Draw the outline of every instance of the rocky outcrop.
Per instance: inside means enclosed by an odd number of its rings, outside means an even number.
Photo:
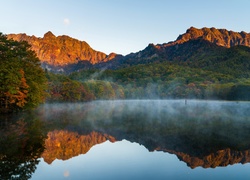
[[[65,35],[59,36],[57,37],[50,31],[45,34],[43,38],[39,38],[34,36],[29,36],[25,34],[10,34],[6,36],[10,39],[13,39],[19,41],[27,41],[31,46],[32,50],[34,50],[42,63],[46,63],[50,65],[59,66],[63,66],[72,64],[76,64],[81,61],[88,61],[92,64],[109,61],[116,57],[116,53],[112,53],[109,55],[105,55],[107,54],[97,51],[93,50],[85,41],[80,41]]]
[[[167,46],[172,46],[177,44],[181,44],[190,40],[201,39],[203,39],[216,44],[216,45],[225,47],[229,48],[233,46],[241,45],[250,47],[250,33],[247,33],[243,31],[239,32],[229,31],[225,29],[208,28],[204,27],[205,28],[199,29],[194,27],[190,27],[186,32],[178,37],[175,42],[170,42],[166,44],[164,44],[165,48]]]

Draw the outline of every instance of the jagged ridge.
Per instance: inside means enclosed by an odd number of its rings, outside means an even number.
[[[29,36],[25,34],[11,34],[7,35],[8,38],[19,41],[26,41],[32,46],[32,50],[34,50],[41,61],[49,64],[50,65],[59,66],[63,66],[71,64],[76,64],[80,61],[88,61],[92,64],[108,61],[116,57],[116,53],[111,53],[110,55],[106,55],[105,53],[98,51],[93,50],[89,45],[89,44],[84,41],[80,41],[65,35],[59,36],[57,37],[50,31],[45,34],[43,38],[39,38],[34,36]]]
[[[217,29],[213,27],[212,28],[208,28],[204,27],[205,28],[199,29],[194,27],[190,27],[185,33],[179,36],[176,40],[177,41],[166,43],[168,44],[163,44],[164,47],[168,46],[172,46],[177,44],[181,44],[190,40],[198,39],[200,38],[206,40],[215,44],[219,46],[221,46],[229,48],[233,46],[241,45],[250,47],[250,33],[247,33],[243,31],[239,32],[229,31],[225,29]]]

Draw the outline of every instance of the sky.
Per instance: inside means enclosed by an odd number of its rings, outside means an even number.
[[[94,49],[108,54],[112,52],[125,55],[133,52],[137,52],[144,49],[149,43],[160,44],[175,40],[181,34],[185,33],[187,29],[192,26],[198,28],[209,27],[221,28],[238,32],[243,31],[250,33],[250,11],[249,13],[250,4],[250,0],[0,0],[1,9],[0,14],[0,30],[3,34],[18,33],[25,33],[28,35],[34,35],[41,38],[46,32],[50,31],[57,36],[62,35],[66,35],[86,42]]]

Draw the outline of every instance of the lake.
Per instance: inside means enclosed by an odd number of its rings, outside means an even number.
[[[250,102],[210,101],[186,100],[116,100],[114,101],[96,101],[85,103],[72,103],[44,104],[32,112],[27,112],[10,117],[1,115],[0,124],[0,179],[30,179],[34,180],[49,179],[152,179],[250,179]]]

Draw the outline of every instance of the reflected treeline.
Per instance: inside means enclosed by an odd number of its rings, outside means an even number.
[[[9,179],[23,179],[25,180],[31,178],[32,174],[35,172],[36,166],[39,162],[38,158],[40,158],[42,153],[44,150],[44,143],[46,136],[44,135],[43,128],[41,121],[29,115],[22,114],[14,117],[6,116],[1,115],[0,120],[1,123],[0,126],[0,179],[8,180]]]
[[[229,164],[250,162],[250,156],[248,152],[250,149],[250,111],[250,104],[246,102],[228,102],[206,101],[187,101],[186,104],[184,100],[166,101],[139,100],[137,101],[130,100],[126,101],[99,101],[82,104],[46,104],[39,109],[38,112],[43,120],[50,124],[51,130],[56,129],[79,133],[73,137],[81,135],[92,137],[91,141],[95,141],[95,143],[88,143],[87,147],[99,143],[95,139],[95,137],[90,134],[94,132],[102,133],[104,137],[108,136],[118,140],[124,139],[142,144],[150,151],[154,150],[167,152],[175,154],[189,166],[193,168],[200,166],[207,168],[208,167],[225,166]],[[87,143],[87,141],[81,141],[76,138],[75,145],[67,145],[68,148],[73,147],[80,143]],[[57,154],[56,158],[63,159],[64,156]],[[70,137],[68,143],[74,143]],[[67,140],[64,140],[64,144],[67,144]],[[63,138],[58,136],[57,139]]]

